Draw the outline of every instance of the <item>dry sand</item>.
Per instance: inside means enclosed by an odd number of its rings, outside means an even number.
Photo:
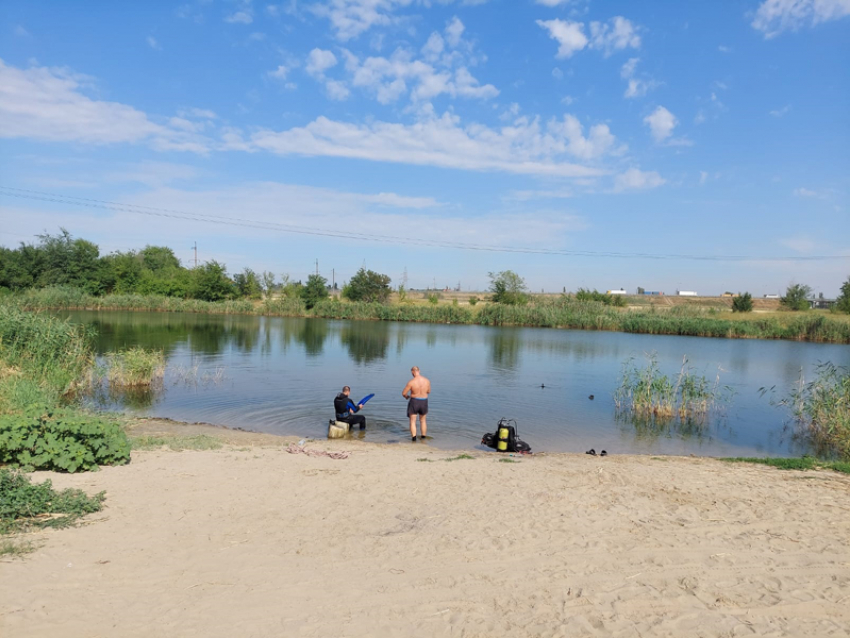
[[[850,476],[824,471],[794,472],[694,458],[632,456],[542,455],[518,458],[474,451],[471,460],[421,444],[378,446],[355,441],[307,442],[306,449],[351,451],[345,460],[286,453],[284,439],[192,426],[231,442],[220,451],[135,451],[132,464],[79,475],[36,473],[35,479],[51,478],[55,486],[107,492],[106,509],[78,528],[29,535],[41,546],[32,555],[0,561],[0,637],[259,636],[850,636]],[[163,424],[164,428],[184,432],[184,426]]]

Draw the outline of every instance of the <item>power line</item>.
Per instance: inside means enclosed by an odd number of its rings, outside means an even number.
[[[717,262],[764,261],[820,261],[848,259],[848,255],[831,255],[768,257],[749,255],[719,255],[628,253],[604,251],[600,252],[591,251],[520,247],[500,247],[422,238],[411,238],[344,231],[325,230],[297,225],[260,221],[202,213],[194,213],[172,209],[138,205],[43,192],[4,186],[0,185],[0,195],[11,197],[123,212],[191,221],[219,224],[308,235],[338,238],[357,238],[366,241],[488,252],[549,255],[556,256],[626,258],[639,259],[713,261]]]

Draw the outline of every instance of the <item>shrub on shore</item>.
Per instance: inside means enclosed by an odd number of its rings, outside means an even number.
[[[111,385],[126,387],[149,386],[163,379],[165,367],[165,357],[162,351],[134,347],[120,352],[107,354],[109,364],[108,379]]]

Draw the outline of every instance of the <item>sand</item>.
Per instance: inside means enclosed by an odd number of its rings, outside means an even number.
[[[306,442],[305,449],[350,451],[346,460],[286,453],[290,439],[192,426],[230,441],[220,451],[134,451],[132,464],[79,475],[36,473],[34,479],[52,478],[54,486],[107,492],[106,508],[77,528],[28,534],[40,547],[28,556],[0,561],[0,637],[46,637],[487,636],[850,636],[850,476],[827,471],[797,472],[697,458],[559,454],[517,458],[473,451],[471,460],[421,444],[382,446],[347,440]]]

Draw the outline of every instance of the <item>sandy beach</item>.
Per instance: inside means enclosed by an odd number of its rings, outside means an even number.
[[[12,637],[201,636],[205,637],[326,636],[850,636],[850,476],[827,471],[798,472],[698,458],[566,454],[511,457],[477,451],[446,452],[423,443],[383,446],[348,440],[307,442],[303,449],[349,453],[346,459],[286,452],[293,440],[203,426],[146,422],[147,431],[204,433],[226,440],[225,448],[211,451],[140,451],[129,465],[74,476],[39,472],[33,479],[51,478],[56,488],[79,487],[90,493],[106,490],[106,508],[76,528],[29,535],[39,548],[28,556],[0,561],[0,635]]]

